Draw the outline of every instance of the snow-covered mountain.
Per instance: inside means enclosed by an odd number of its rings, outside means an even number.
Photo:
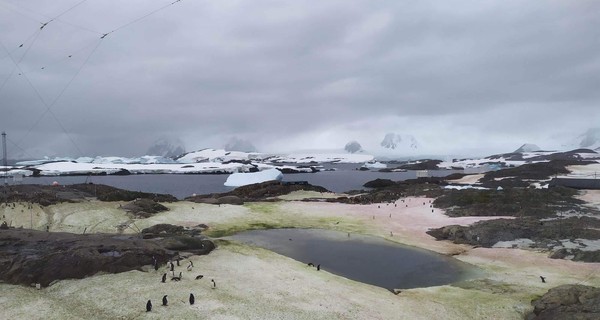
[[[512,153],[525,153],[538,151],[542,150],[540,147],[534,144],[530,144],[526,143],[527,144],[524,144]]]
[[[419,144],[415,137],[411,135],[404,135],[393,133],[387,133],[383,139],[380,144],[383,148],[392,149],[419,149]]]
[[[176,157],[185,153],[185,147],[183,143],[180,139],[176,139],[160,138],[153,143],[148,149],[145,155],[159,156],[172,158]]]
[[[579,143],[578,147],[581,148],[591,149],[596,150],[600,149],[600,128],[591,128],[581,135],[576,138]]]
[[[235,137],[234,137],[229,140],[227,144],[225,144],[224,149],[227,151],[231,151],[252,152],[256,152],[257,150],[255,146],[248,140],[242,139]]]
[[[350,141],[345,145],[344,150],[350,153],[354,153],[362,151],[362,146],[356,141]]]

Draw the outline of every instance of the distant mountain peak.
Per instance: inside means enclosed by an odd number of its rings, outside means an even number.
[[[362,152],[362,146],[356,141],[350,141],[345,145],[344,150],[350,153]]]
[[[593,128],[589,129],[584,133],[578,137],[579,143],[579,147],[582,148],[596,149],[600,147],[600,128]]]
[[[165,157],[172,158],[176,157],[185,153],[185,147],[183,143],[180,139],[176,138],[167,138],[163,137],[156,140],[148,149],[146,155],[160,156]]]
[[[384,138],[380,144],[383,147],[389,149],[394,149],[402,147],[407,147],[411,149],[418,149],[419,145],[418,141],[416,140],[414,136],[410,135],[402,135],[394,133],[387,133]]]
[[[520,153],[531,152],[540,151],[541,149],[540,147],[534,144],[531,144],[528,143],[524,144],[512,153]]]
[[[227,151],[231,151],[252,152],[256,152],[257,150],[255,146],[248,140],[245,139],[241,139],[237,137],[233,137],[225,144],[224,149]]]

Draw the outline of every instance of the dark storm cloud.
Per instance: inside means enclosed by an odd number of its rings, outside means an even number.
[[[525,142],[556,144],[551,138],[583,132],[598,119],[600,52],[599,32],[600,4],[594,1],[249,1],[181,1],[139,21],[133,21],[172,1],[86,1],[39,30],[40,22],[45,22],[81,1],[8,1],[0,4],[0,39],[21,67],[8,77],[15,64],[0,50],[0,85],[8,79],[0,94],[3,115],[0,125],[21,148],[76,155],[71,139],[87,154],[133,155],[143,153],[156,138],[164,136],[181,137],[189,148],[220,147],[234,135],[253,141],[259,149],[340,147],[355,138],[368,149],[369,141],[376,145],[388,131],[413,135],[432,150],[447,151],[481,143],[502,148]],[[100,41],[101,35],[117,29]],[[22,70],[27,77],[17,75]]]

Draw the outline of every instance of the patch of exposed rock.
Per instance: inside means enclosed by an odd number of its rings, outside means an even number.
[[[215,248],[214,244],[207,238],[182,234],[160,234],[160,238],[139,235],[94,234],[77,234],[57,232],[48,232],[26,229],[13,229],[0,229],[0,280],[8,283],[28,285],[39,283],[43,286],[48,286],[52,281],[73,278],[78,279],[93,275],[99,272],[116,273],[139,269],[146,265],[152,265],[155,257],[159,265],[163,265],[171,259],[178,256],[180,251],[201,255],[207,254]]]
[[[529,239],[534,242],[529,245],[534,248],[546,249],[561,245],[560,239],[589,239],[593,240],[600,239],[600,220],[587,217],[574,217],[566,219],[545,221],[540,221],[534,218],[500,219],[477,222],[469,226],[452,225],[430,230],[426,232],[438,240],[449,240],[458,244],[467,244],[475,246],[490,247],[502,241],[513,241],[519,239]],[[577,261],[600,262],[600,254],[594,251],[571,255],[565,254],[570,251],[557,250],[558,253],[554,253],[549,257],[556,258],[564,258],[568,256]]]
[[[186,198],[185,200],[201,203],[222,204],[243,204],[244,202],[263,201],[266,199],[291,193],[291,192],[300,190],[322,192],[328,192],[328,190],[322,187],[309,184],[305,182],[294,182],[269,181],[265,182],[259,183],[239,187],[227,193],[215,194],[199,195]]]
[[[158,213],[170,210],[168,208],[153,200],[149,199],[139,198],[124,205],[120,207],[133,215],[137,218],[147,218],[152,216],[157,213]]]
[[[390,203],[407,196],[421,196],[434,197],[439,196],[442,192],[440,185],[446,184],[443,178],[432,177],[430,178],[421,178],[395,182],[388,179],[375,179],[364,184],[365,187],[374,188],[374,190],[356,192],[352,190],[348,193],[357,195],[346,197],[346,196],[333,199],[327,199],[327,202],[336,202],[354,204]]]
[[[584,320],[591,320],[600,319],[600,288],[581,285],[562,285],[551,289],[539,299],[532,301],[534,308],[533,312],[525,318],[531,320],[561,319]]]
[[[18,185],[8,186],[5,191],[0,193],[0,201],[3,203],[17,202],[36,203],[43,206],[47,206],[63,202],[78,202],[83,201],[87,198],[96,198],[102,201],[132,201],[138,199],[150,199],[157,202],[174,202],[178,199],[171,195],[140,192],[125,190],[105,185],[87,183],[89,184],[57,185],[59,186],[41,185]]]

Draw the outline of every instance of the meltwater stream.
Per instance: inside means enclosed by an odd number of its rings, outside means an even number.
[[[406,289],[449,284],[481,275],[481,271],[473,266],[467,264],[453,258],[417,248],[402,245],[375,237],[353,234],[348,234],[335,231],[316,229],[273,229],[271,230],[256,230],[239,233],[227,238],[233,240],[267,249],[307,264],[311,262],[315,265],[320,264],[323,270],[354,280],[389,289]]]

